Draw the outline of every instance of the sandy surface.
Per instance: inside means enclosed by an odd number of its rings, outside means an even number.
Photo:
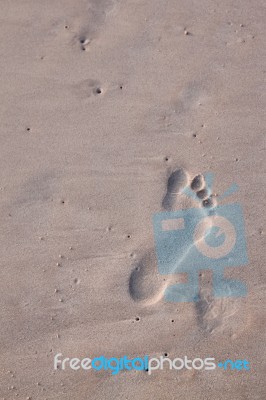
[[[1,136],[0,178],[1,226],[0,399],[67,399],[71,400],[132,399],[262,400],[266,398],[265,379],[265,169],[265,88],[266,66],[265,61],[266,13],[264,1],[84,0],[1,0],[0,80],[1,96],[0,110]],[[207,290],[201,303],[167,303],[162,295],[170,279],[177,280],[179,276],[166,277],[158,274],[154,249],[152,215],[160,211],[202,206],[175,192],[206,170],[215,173],[214,193],[222,193],[235,181],[241,189],[222,203],[240,202],[244,212],[249,261],[247,266],[227,270],[227,275],[248,283],[248,296],[244,298],[214,299]],[[113,377],[109,371],[97,372],[52,370],[55,353],[62,353],[67,357],[160,355],[249,359],[252,371],[155,371],[151,376],[143,371],[125,371]],[[172,193],[167,193],[167,181],[176,173]],[[207,271],[203,276],[203,285],[210,285],[211,273]]]

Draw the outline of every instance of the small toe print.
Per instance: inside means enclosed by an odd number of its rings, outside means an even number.
[[[191,184],[191,189],[195,191],[198,191],[202,189],[204,185],[204,179],[203,175],[202,175],[198,174],[200,175],[195,176],[192,181]]]
[[[198,198],[202,200],[206,199],[208,196],[208,190],[204,188],[205,189],[202,189],[198,191],[197,190],[197,194],[196,192]]]
[[[208,207],[212,207],[214,206],[214,202],[212,198],[210,197],[204,200],[203,201],[202,203],[203,207],[208,208]]]

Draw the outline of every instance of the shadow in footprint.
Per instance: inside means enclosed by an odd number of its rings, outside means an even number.
[[[210,295],[208,295],[200,293],[199,296],[199,301],[195,302],[195,306],[197,321],[198,326],[204,331],[208,333],[211,333],[214,328],[218,325],[218,321],[217,321],[212,317],[210,312],[211,306],[213,300]]]
[[[135,267],[130,276],[129,283],[129,291],[131,296],[134,301],[144,301],[149,299],[150,303],[156,302],[162,297],[166,286],[164,279],[162,275],[158,273],[156,256],[155,251],[151,249],[151,250],[144,255],[141,260],[136,263]]]
[[[237,303],[232,299],[227,297],[223,298],[215,298],[211,293],[204,290],[199,295],[199,301],[195,303],[195,308],[197,323],[200,329],[209,334],[218,329],[224,329],[230,326],[230,322],[234,316],[237,311]]]
[[[187,181],[188,181],[187,175],[183,169],[176,169],[170,176],[167,183],[167,191],[165,196],[162,202],[162,207],[166,210],[172,210],[174,205],[176,201],[177,194],[180,193],[183,188],[187,185]]]

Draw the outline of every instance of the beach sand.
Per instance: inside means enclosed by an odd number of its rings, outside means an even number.
[[[1,0],[0,82],[1,94],[0,111],[1,131],[0,184],[1,220],[0,399],[155,400],[221,400],[262,400],[266,398],[265,379],[265,177],[266,173],[265,146],[266,9],[263,1],[100,0]],[[246,266],[225,269],[226,276],[247,283],[248,293],[246,297],[215,298],[212,293],[212,275],[210,270],[202,271],[200,300],[196,302],[167,302],[163,295],[167,286],[185,279],[185,274],[160,275],[158,271],[152,221],[153,215],[160,212],[194,208],[203,209],[205,205],[182,194],[182,190],[193,182],[200,188],[205,184],[192,179],[209,171],[214,174],[213,194],[222,194],[235,182],[240,189],[219,204],[240,203],[243,211],[249,261]],[[159,356],[200,358],[213,357],[217,360],[245,359],[250,362],[250,371],[227,371],[217,368],[213,371],[188,370],[125,371],[113,376],[110,371],[54,370],[54,356],[58,353],[71,358]]]

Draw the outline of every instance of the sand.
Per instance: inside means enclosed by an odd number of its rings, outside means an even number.
[[[0,87],[1,154],[0,161],[1,236],[0,399],[55,399],[100,400],[171,399],[262,400],[266,398],[265,379],[265,172],[265,82],[266,70],[265,59],[266,11],[264,1],[85,0],[1,0]],[[240,189],[221,204],[240,203],[243,210],[249,261],[245,267],[228,268],[226,275],[247,283],[248,295],[242,298],[214,298],[211,292],[211,271],[203,271],[200,302],[165,302],[164,291],[169,284],[186,278],[182,274],[162,275],[158,272],[152,221],[154,213],[204,206],[180,193],[184,187],[189,187],[195,177],[209,171],[215,175],[213,194],[222,194],[235,182]],[[147,355],[156,358],[166,353],[170,357],[214,357],[218,359],[248,359],[251,371],[158,370],[149,375],[146,371],[122,371],[114,376],[109,371],[53,370],[54,355],[61,352],[65,357],[133,357]]]

